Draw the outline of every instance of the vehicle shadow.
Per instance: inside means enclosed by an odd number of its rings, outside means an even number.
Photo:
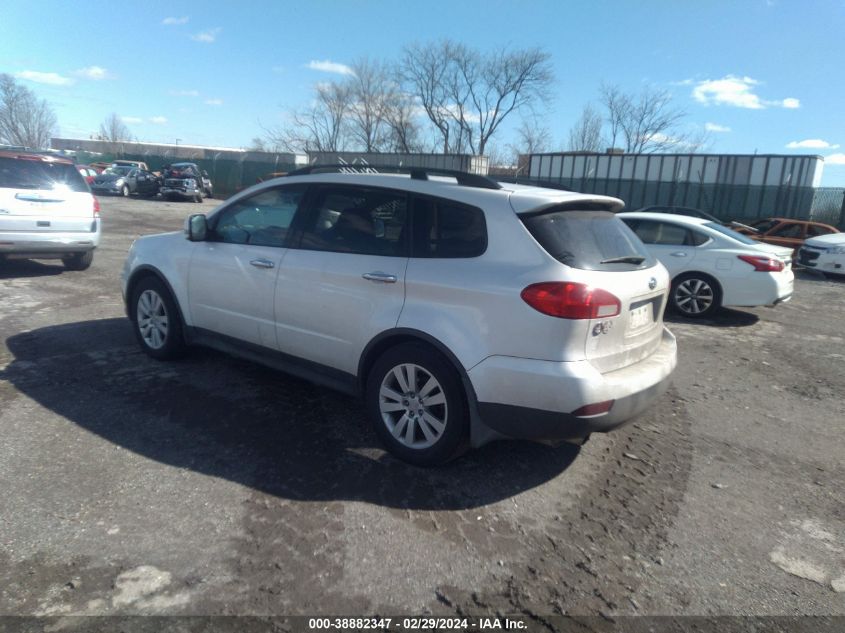
[[[192,350],[184,360],[172,363],[156,362],[139,351],[127,319],[108,319],[53,326],[11,336],[6,343],[14,359],[0,374],[18,391],[71,422],[115,444],[152,460],[235,482],[281,498],[310,501],[356,500],[393,508],[424,510],[455,510],[483,506],[540,485],[562,474],[578,455],[579,449],[566,443],[557,447],[527,442],[495,442],[441,467],[421,470],[384,454],[359,401],[274,371],[208,350]]]
[[[701,325],[711,327],[745,327],[755,325],[761,318],[754,313],[728,308],[721,308],[711,318],[692,319],[681,316],[667,310],[664,316],[664,321],[671,323],[694,325]]]
[[[66,270],[60,260],[47,260],[52,262],[48,264],[33,260],[26,259],[14,260],[4,260],[0,259],[0,279],[52,276],[62,274]]]

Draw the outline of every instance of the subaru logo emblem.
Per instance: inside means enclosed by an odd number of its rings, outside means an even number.
[[[651,277],[648,284],[649,288],[649,289],[653,290],[656,286],[657,282],[656,278],[652,277],[652,279]]]

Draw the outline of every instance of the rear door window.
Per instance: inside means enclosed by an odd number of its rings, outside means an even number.
[[[578,269],[610,271],[633,270],[654,266],[655,261],[643,244],[626,224],[611,212],[600,210],[557,210],[553,207],[540,213],[520,217],[532,235],[549,254],[565,265]]]
[[[34,159],[0,157],[0,187],[19,189],[38,190],[61,190],[79,192],[85,192],[89,191],[87,184],[82,176],[73,164],[51,162]]]
[[[435,258],[469,258],[479,256],[485,252],[487,245],[487,237],[486,224],[483,212],[478,208],[435,198],[423,197],[415,197],[414,202],[414,244],[412,257]]]

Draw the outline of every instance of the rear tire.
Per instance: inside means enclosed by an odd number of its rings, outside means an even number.
[[[64,265],[67,270],[81,271],[86,270],[91,266],[93,259],[93,250],[82,253],[77,253],[69,254],[61,259]]]
[[[401,460],[420,466],[432,466],[444,463],[459,455],[467,445],[468,433],[468,414],[464,391],[459,375],[450,362],[432,348],[420,343],[404,343],[388,350],[375,362],[368,376],[365,397],[367,412],[377,434],[390,452]]]
[[[144,352],[157,360],[169,360],[177,358],[185,352],[185,346],[182,324],[178,308],[170,292],[160,279],[150,276],[139,281],[133,290],[130,305],[130,313],[136,339]]]
[[[670,299],[670,305],[675,313],[688,318],[705,318],[710,317],[721,308],[722,293],[718,284],[711,276],[701,273],[685,273],[672,280]]]

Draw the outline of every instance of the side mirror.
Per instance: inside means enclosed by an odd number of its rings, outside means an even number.
[[[191,241],[205,241],[207,238],[208,230],[207,217],[203,214],[195,214],[190,216],[185,220],[184,231],[186,238]]]

